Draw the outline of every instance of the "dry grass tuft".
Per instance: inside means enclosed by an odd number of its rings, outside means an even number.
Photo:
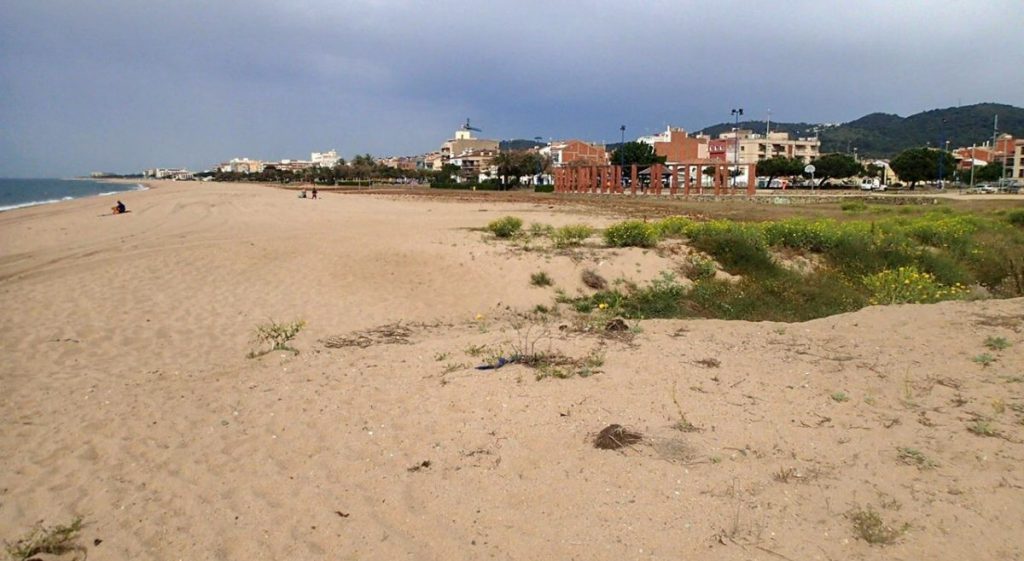
[[[869,507],[865,509],[856,509],[852,511],[848,515],[853,525],[854,532],[856,536],[871,544],[880,545],[891,545],[908,529],[906,525],[898,529],[885,524],[878,513]]]
[[[611,424],[600,431],[594,439],[593,444],[595,448],[607,450],[616,450],[621,448],[639,443],[643,440],[643,435],[638,432],[629,430],[618,424]]]
[[[379,344],[410,344],[409,338],[413,333],[411,328],[399,322],[385,325],[344,336],[331,336],[322,340],[325,347],[330,348],[358,347],[363,348]]]
[[[48,527],[36,526],[24,537],[14,542],[5,542],[7,552],[10,557],[16,561],[25,561],[40,554],[61,555],[72,551],[85,552],[85,547],[76,543],[79,533],[83,526],[83,519],[79,517],[72,520],[71,524]]]
[[[588,287],[595,290],[602,290],[607,289],[608,284],[605,278],[592,269],[585,269],[581,275],[582,282]]]

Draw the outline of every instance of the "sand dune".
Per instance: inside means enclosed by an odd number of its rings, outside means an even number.
[[[90,559],[1024,559],[1024,351],[1024,299],[877,308],[802,324],[646,320],[632,336],[611,338],[574,331],[569,317],[555,317],[529,331],[516,314],[553,301],[553,289],[530,286],[530,274],[544,270],[568,293],[584,289],[578,274],[589,266],[609,278],[649,279],[673,266],[673,257],[640,250],[598,251],[571,257],[511,249],[473,230],[506,213],[543,223],[607,225],[613,219],[539,204],[452,202],[375,195],[325,194],[321,200],[300,200],[292,192],[246,185],[168,183],[125,197],[132,214],[106,217],[107,200],[96,198],[0,213],[0,341],[5,359],[0,369],[0,537],[13,541],[38,521],[57,523],[82,515]],[[492,371],[474,370],[488,352],[505,354],[525,338],[573,357],[603,355],[599,374],[586,378],[536,380],[534,370],[514,364]],[[301,353],[274,352],[248,360],[252,328],[269,320],[308,322],[294,343]],[[868,507],[903,534],[890,546],[869,545],[852,531],[851,513]],[[399,321],[409,325],[408,342],[332,348],[325,341]],[[624,424],[647,435],[644,443],[618,451],[596,450],[589,439],[610,422]],[[988,367],[973,361],[989,335],[1012,342]],[[915,449],[933,465],[915,466],[901,461],[899,448]],[[699,431],[677,431],[681,412]],[[981,421],[995,437],[967,431]]]

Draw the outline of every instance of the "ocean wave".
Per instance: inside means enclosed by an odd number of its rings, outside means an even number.
[[[0,206],[0,212],[26,207],[57,203],[68,200],[72,200],[74,197],[66,197],[59,199],[53,199],[37,201],[33,201],[17,204]]]

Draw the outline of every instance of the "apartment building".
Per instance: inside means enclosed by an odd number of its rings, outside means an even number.
[[[540,149],[539,153],[543,156],[549,157],[554,167],[559,167],[571,164],[605,165],[609,163],[609,156],[605,146],[593,144],[574,139],[565,141],[558,141]]]
[[[1024,187],[1024,139],[1019,139],[1014,142],[1012,157],[1008,158],[1006,167],[1007,171],[1006,176],[1013,179],[1017,186]]]
[[[310,161],[314,167],[320,167],[333,168],[339,163],[340,159],[336,151],[334,149],[324,152],[312,152]]]
[[[481,181],[481,174],[490,170],[492,161],[498,152],[496,148],[493,150],[467,150],[449,160],[449,163],[460,167],[459,176],[462,180],[469,181]]]
[[[226,162],[222,163],[217,166],[218,171],[222,172],[247,173],[258,173],[262,172],[265,166],[265,162],[258,160],[254,160],[247,158],[234,158]]]
[[[656,154],[666,158],[666,163],[670,165],[698,160],[705,160],[710,158],[709,145],[709,138],[702,136],[690,136],[683,128],[667,127],[666,131],[660,134],[640,137],[637,141],[651,145],[654,149]]]
[[[775,157],[798,158],[805,163],[809,163],[820,156],[820,141],[815,138],[805,138],[791,139],[788,132],[775,132],[764,135],[743,129],[721,133],[718,139],[709,140],[709,155],[712,159],[741,164],[755,164],[759,161]],[[738,158],[735,152],[738,148]]]
[[[497,152],[499,149],[499,141],[495,140],[481,139],[474,138],[471,130],[463,129],[455,131],[455,137],[444,142],[440,149],[440,158],[434,160],[433,165],[433,169],[440,170],[444,164],[453,163],[451,160],[466,153],[474,151],[488,151]]]

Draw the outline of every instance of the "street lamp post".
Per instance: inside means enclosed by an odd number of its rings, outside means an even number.
[[[736,187],[736,178],[738,174],[739,137],[738,118],[743,115],[743,108],[732,108],[731,113],[734,117],[735,122],[734,135],[734,169],[729,173],[732,177],[732,186],[734,190]]]
[[[624,162],[624,133],[626,129],[625,125],[620,125],[620,145],[619,149],[620,155],[620,172],[621,176],[620,181],[620,186],[625,177]]]
[[[944,162],[945,154],[944,149],[946,144],[945,137],[945,127],[946,119],[942,118],[941,121],[941,138],[939,146],[938,165],[938,186],[941,191],[943,188],[943,182]]]

